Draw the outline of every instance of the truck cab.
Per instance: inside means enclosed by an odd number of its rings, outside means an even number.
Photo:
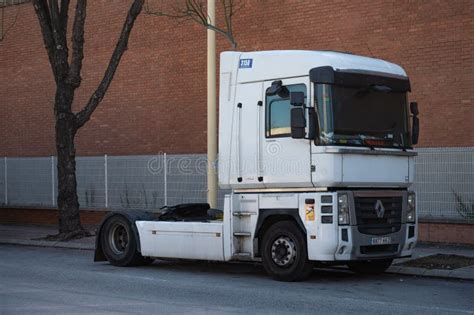
[[[416,196],[410,189],[414,175],[414,156],[413,145],[417,143],[419,126],[417,103],[409,103],[407,95],[411,89],[409,78],[401,67],[383,60],[330,51],[292,51],[223,52],[220,59],[219,132],[219,151],[218,172],[220,188],[232,190],[224,199],[223,220],[213,218],[193,222],[167,221],[159,218],[130,219],[130,233],[135,229],[136,254],[142,257],[165,257],[216,260],[241,260],[262,261],[266,271],[278,280],[292,281],[302,279],[310,273],[313,262],[325,264],[346,264],[355,272],[381,272],[389,267],[393,259],[411,255],[417,240]],[[99,240],[99,253],[106,254],[107,241]]]

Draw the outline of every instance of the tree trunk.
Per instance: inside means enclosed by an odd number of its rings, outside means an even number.
[[[77,192],[75,150],[74,142],[76,133],[90,118],[92,114],[102,100],[113,78],[122,56],[127,49],[128,40],[135,21],[142,9],[145,0],[134,0],[127,15],[118,41],[104,76],[98,87],[89,100],[84,109],[76,114],[72,113],[72,105],[74,97],[74,91],[80,86],[81,80],[80,74],[83,60],[84,28],[87,0],[77,0],[72,36],[72,47],[73,51],[70,65],[67,42],[68,10],[70,1],[64,0],[59,4],[58,0],[34,0],[33,4],[40,24],[43,39],[56,83],[56,92],[54,105],[58,179],[58,193],[57,204],[59,212],[59,235],[51,237],[66,240],[77,237],[90,236],[89,232],[84,230],[80,222],[79,207]]]
[[[58,172],[58,196],[57,201],[59,212],[59,234],[73,234],[83,230],[80,220],[79,211],[79,205],[77,193],[75,150],[75,137],[77,129],[75,115],[71,112],[71,108],[74,92],[71,87],[58,84],[55,102],[56,130],[57,166]]]

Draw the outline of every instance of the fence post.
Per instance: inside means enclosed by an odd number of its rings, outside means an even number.
[[[104,157],[104,175],[105,193],[105,207],[107,210],[108,206],[108,171],[107,154],[105,154]]]
[[[55,180],[54,163],[54,156],[51,156],[51,177],[52,187],[51,185],[52,193],[52,205],[54,208],[55,204]]]
[[[5,205],[9,204],[8,203],[8,174],[7,161],[7,157],[4,157],[4,193]]]
[[[168,205],[167,198],[167,155],[165,152],[163,157],[164,175],[164,205],[166,206]]]

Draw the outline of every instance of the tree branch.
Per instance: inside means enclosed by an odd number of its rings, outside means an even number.
[[[145,6],[145,13],[151,15],[167,17],[177,19],[187,19],[192,20],[197,23],[226,37],[226,38],[231,44],[233,49],[237,49],[237,43],[233,35],[232,22],[232,18],[235,12],[235,4],[234,0],[222,0],[224,11],[226,28],[225,29],[217,27],[215,21],[210,21],[209,17],[207,14],[206,9],[202,1],[198,0],[185,0],[185,4],[184,8],[174,8],[174,13],[170,13],[162,11],[151,10],[148,1]]]
[[[67,27],[67,14],[60,17],[60,15],[57,0],[50,0],[49,3],[45,0],[34,0],[33,4],[37,15],[43,36],[43,40],[45,45],[56,82],[58,85],[66,76],[69,68],[68,59],[68,50],[66,37]],[[60,23],[64,20],[64,24]]]
[[[65,39],[67,37],[67,33],[68,13],[70,0],[61,0],[61,4],[59,16],[60,25],[62,26],[61,31],[64,35]]]
[[[209,24],[205,25],[203,25],[207,28],[221,34],[225,36],[231,44],[233,50],[237,48],[237,44],[232,34],[227,31],[221,29]]]
[[[51,27],[49,12],[46,0],[34,0],[33,3],[39,22],[45,46],[52,69],[56,82],[58,82],[58,70],[55,61],[56,49]]]
[[[84,109],[76,114],[77,120],[77,129],[81,128],[90,118],[93,113],[102,100],[110,85],[122,56],[126,50],[128,45],[128,40],[135,21],[142,9],[144,0],[135,0],[131,6],[123,26],[120,37],[111,58],[107,69],[102,80],[94,93],[93,93]]]
[[[56,61],[58,69],[58,75],[60,75],[62,79],[66,77],[69,67],[68,61],[68,57],[67,32],[67,18],[64,24],[61,23],[63,19],[68,17],[66,16],[60,16],[60,13],[58,4],[58,0],[49,0],[50,20],[53,37],[55,42],[56,52]]]
[[[86,8],[87,4],[86,0],[77,0],[75,15],[73,26],[72,39],[72,51],[71,64],[69,70],[67,82],[75,88],[79,87],[81,82],[80,72],[81,72],[83,58],[84,56],[83,52],[84,38],[84,28],[86,17]]]

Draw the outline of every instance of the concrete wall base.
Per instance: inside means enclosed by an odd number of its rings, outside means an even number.
[[[438,243],[465,244],[474,245],[474,224],[450,223],[422,222],[419,225],[419,231],[418,235],[420,241]]]
[[[58,221],[58,209],[46,209],[10,208],[0,208],[0,224],[22,224],[45,225],[56,225]],[[94,226],[99,225],[102,219],[108,212],[104,210],[80,210],[81,223],[85,226]]]
[[[461,244],[465,244],[474,245],[474,224],[450,223],[421,222],[419,225],[419,240],[423,242]],[[53,225],[57,224],[58,218],[58,209],[40,209],[18,208],[0,208],[0,224],[23,224],[46,225]],[[81,221],[83,225],[88,226],[98,225],[102,219],[109,211],[103,210],[81,210]]]

